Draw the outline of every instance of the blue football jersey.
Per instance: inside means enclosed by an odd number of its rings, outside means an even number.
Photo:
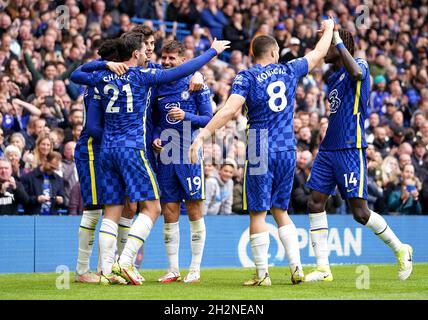
[[[366,61],[362,59],[355,59],[362,71],[362,79],[357,81],[353,79],[343,66],[337,71],[330,75],[327,80],[328,92],[328,99],[330,103],[330,112],[328,128],[325,136],[320,146],[320,150],[336,150],[354,148],[366,148],[367,144],[365,138],[364,125],[367,115],[367,111],[370,95],[370,76],[369,67]]]
[[[155,112],[158,112],[158,124],[160,131],[168,129],[173,129],[180,134],[180,145],[176,146],[182,150],[184,146],[190,147],[194,131],[206,125],[212,117],[212,110],[209,87],[205,85],[203,89],[195,92],[189,92],[189,83],[192,76],[187,76],[175,82],[158,86],[156,102],[157,107]],[[168,112],[175,107],[182,109],[185,113],[185,120],[174,120],[169,117]],[[187,124],[189,132],[183,132]],[[179,141],[172,139],[171,144]],[[164,144],[168,141],[161,141]]]
[[[299,79],[308,73],[308,63],[306,58],[300,58],[291,61],[285,64],[270,64],[265,66],[257,65],[249,69],[239,72],[234,81],[232,88],[232,94],[238,94],[245,98],[246,109],[248,121],[247,129],[251,130],[255,128],[257,136],[256,149],[259,152],[261,140],[267,142],[269,152],[278,152],[296,149],[296,144],[294,136],[293,123],[295,96],[295,92]],[[267,130],[267,141],[266,140],[266,132],[261,129]]]
[[[89,85],[85,90],[84,94],[83,103],[84,106],[83,111],[84,115],[83,120],[83,128],[78,140],[76,144],[76,148],[79,152],[78,151],[79,156],[86,159],[89,153],[89,148],[92,148],[91,152],[99,153],[101,142],[94,139],[90,139],[90,145],[88,145],[88,142],[91,137],[88,133],[87,126],[87,116],[92,108],[101,109],[101,100],[100,96],[97,91],[97,89]]]

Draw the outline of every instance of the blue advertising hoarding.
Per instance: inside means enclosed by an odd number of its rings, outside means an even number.
[[[54,272],[58,266],[66,266],[71,270],[75,269],[77,256],[79,216],[56,216],[12,217],[2,216],[0,220],[0,273],[47,272]],[[253,267],[248,233],[249,217],[245,216],[205,216],[207,235],[204,256],[202,262],[202,268],[237,267]],[[356,223],[350,215],[333,216],[329,217],[329,234],[330,262],[334,264],[365,263],[395,263],[395,257],[389,248],[368,229]],[[385,216],[387,222],[401,240],[414,246],[414,262],[428,262],[428,249],[424,235],[428,227],[428,216]],[[155,225],[144,247],[143,269],[165,269],[167,265],[162,233],[162,216]],[[310,243],[308,216],[298,215],[292,218],[298,230],[302,264],[314,264],[315,260]],[[267,216],[270,235],[269,264],[273,266],[288,266],[285,251],[278,238],[276,226],[272,216]],[[180,268],[188,268],[191,259],[190,240],[190,226],[186,216],[180,216]],[[92,269],[96,268],[98,256],[98,243],[96,238],[91,264]]]

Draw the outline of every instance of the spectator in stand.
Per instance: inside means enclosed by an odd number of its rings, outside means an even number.
[[[228,20],[223,13],[217,6],[217,0],[207,0],[205,9],[201,12],[201,24],[209,28],[212,38],[224,39],[223,32],[223,28],[229,24]]]
[[[388,208],[390,212],[395,212],[399,214],[421,214],[422,210],[421,205],[419,201],[419,193],[422,188],[422,185],[420,181],[415,175],[413,165],[405,165],[401,175],[401,180],[394,191],[391,192],[388,199]]]
[[[5,157],[10,163],[12,170],[12,176],[17,180],[19,180],[19,178],[23,173],[23,169],[21,166],[21,152],[19,148],[13,145],[10,145],[6,147],[5,152]]]
[[[299,57],[300,41],[297,37],[292,37],[289,42],[289,47],[287,48],[282,50],[281,53],[280,62],[288,62]]]
[[[379,75],[374,78],[374,85],[375,87],[370,96],[370,103],[371,111],[374,112],[378,113],[380,116],[383,113],[382,108],[384,104],[385,99],[389,98],[389,94],[386,90],[385,92],[386,86],[386,80],[384,76],[383,75]]]
[[[64,205],[67,206],[69,205],[70,194],[73,187],[78,182],[78,178],[77,171],[74,158],[74,153],[76,142],[70,141],[65,144],[64,149],[63,158],[61,167],[62,171],[62,176],[64,180]]]
[[[33,169],[41,165],[43,161],[45,161],[49,153],[50,154],[53,150],[53,144],[49,137],[49,135],[45,133],[42,134],[38,137],[34,151],[34,160],[32,166]]]
[[[221,166],[218,172],[213,172],[213,174],[207,178],[206,183],[205,199],[203,207],[204,215],[227,215],[232,214],[233,192],[233,183],[232,178],[237,167],[236,162],[232,159],[226,159],[224,163]]]
[[[390,146],[389,141],[387,139],[386,129],[383,127],[376,127],[374,131],[374,139],[373,144],[375,147],[376,151],[380,152],[382,156],[382,157],[386,157],[389,153],[391,149]]]
[[[229,24],[223,28],[224,39],[231,41],[231,45],[229,51],[238,50],[244,54],[248,54],[250,39],[250,37],[247,31],[243,25],[243,15],[239,11],[235,11]]]
[[[294,176],[293,189],[291,197],[291,206],[294,213],[306,214],[307,210],[307,204],[311,191],[310,189],[305,186],[308,176],[309,176],[312,165],[313,158],[311,152],[307,150],[303,151],[297,152],[297,156],[296,171]]]
[[[4,158],[0,158],[0,215],[18,215],[18,207],[24,205],[29,201],[29,197],[23,186],[21,182],[15,179],[12,175],[12,167],[9,161]]]
[[[83,203],[83,199],[81,193],[80,183],[78,181],[72,188],[70,192],[68,209],[69,213],[69,215],[82,215],[84,207]]]
[[[64,202],[64,180],[54,172],[60,168],[62,157],[58,152],[52,151],[47,155],[46,160],[38,167],[26,175],[22,176],[21,181],[23,184],[27,193],[30,197],[28,203],[24,206],[25,214],[36,215],[52,215],[57,214],[59,209],[61,209]]]
[[[305,126],[305,127],[300,128],[297,138],[298,138],[297,143],[297,147],[303,150],[310,150],[311,142],[311,132],[310,128]]]
[[[418,140],[413,145],[413,153],[411,157],[411,162],[413,165],[415,169],[415,173],[417,177],[421,177],[422,182],[427,174],[425,166],[425,162],[424,160],[427,153],[427,149],[425,144],[422,141]]]
[[[21,131],[21,134],[24,136],[25,140],[25,150],[33,150],[36,144],[36,141],[39,135],[43,132],[45,132],[46,125],[46,121],[43,119],[36,119],[32,120],[30,119],[29,123],[28,123],[26,131]]]

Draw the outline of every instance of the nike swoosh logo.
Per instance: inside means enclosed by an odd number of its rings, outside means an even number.
[[[352,189],[347,189],[347,191],[348,193],[353,191],[354,190],[356,189],[354,188]]]
[[[330,275],[323,275],[324,279],[328,277]]]
[[[158,97],[158,101],[163,100],[161,99],[167,98],[165,96],[163,97]]]
[[[193,196],[199,192],[197,191],[196,192],[192,192],[191,191],[190,196]]]

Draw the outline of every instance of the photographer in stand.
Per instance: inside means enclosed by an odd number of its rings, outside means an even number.
[[[21,182],[15,180],[12,176],[12,168],[11,164],[8,160],[4,158],[0,158],[0,215],[18,215],[18,205],[25,205],[29,201],[29,197],[24,188]]]

